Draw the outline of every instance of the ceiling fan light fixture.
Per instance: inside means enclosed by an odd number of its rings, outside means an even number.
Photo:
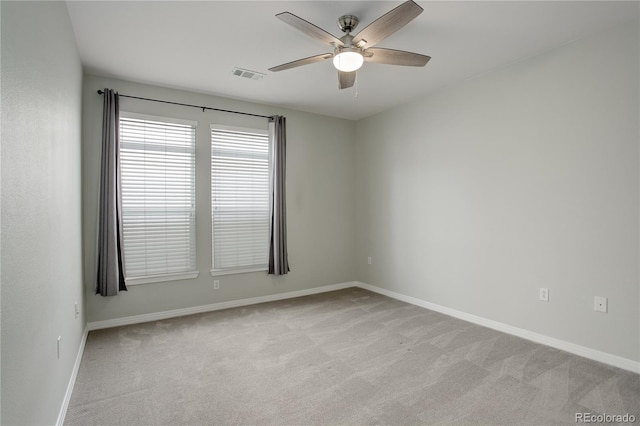
[[[343,72],[352,72],[357,70],[363,65],[364,59],[360,49],[354,48],[343,48],[338,52],[334,55],[333,62],[336,69]]]

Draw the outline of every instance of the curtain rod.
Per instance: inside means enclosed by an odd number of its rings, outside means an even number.
[[[196,105],[180,103],[174,102],[141,97],[119,94],[120,97],[123,97],[148,101],[170,104],[182,106],[191,107],[202,109],[203,113],[206,110],[212,110],[222,112],[237,114],[245,115],[264,118],[270,119],[272,117],[263,115],[249,113],[236,111]],[[98,90],[97,93],[103,95],[105,91],[101,90]]]

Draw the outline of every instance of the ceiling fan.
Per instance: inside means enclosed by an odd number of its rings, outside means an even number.
[[[333,63],[338,72],[339,89],[345,89],[353,86],[356,78],[356,71],[362,66],[364,61],[385,64],[420,67],[425,66],[431,58],[425,55],[393,49],[379,48],[374,46],[403,27],[419,15],[424,10],[412,0],[408,0],[379,18],[355,35],[350,34],[357,26],[359,22],[358,17],[351,15],[341,16],[338,20],[338,26],[346,34],[339,38],[335,37],[331,34],[315,25],[289,12],[285,12],[275,15],[281,20],[315,39],[333,46],[333,53],[325,53],[297,60],[270,68],[269,71],[275,72],[289,69],[333,58]]]

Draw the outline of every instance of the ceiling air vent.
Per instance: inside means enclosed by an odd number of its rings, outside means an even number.
[[[260,80],[264,78],[265,74],[254,71],[244,69],[235,67],[232,72],[233,75],[254,80]]]

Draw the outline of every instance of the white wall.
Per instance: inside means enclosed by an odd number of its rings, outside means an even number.
[[[83,173],[85,276],[90,322],[192,307],[299,290],[355,280],[354,185],[354,124],[350,121],[206,95],[86,75],[84,85]],[[290,274],[280,277],[268,276],[265,272],[219,276],[220,290],[213,290],[213,278],[209,272],[211,267],[210,170],[210,122],[245,127],[267,128],[267,119],[209,111],[203,112],[199,109],[121,98],[121,110],[197,121],[196,161],[197,235],[197,268],[200,272],[198,279],[130,286],[117,296],[105,298],[94,294],[96,217],[100,140],[102,120],[102,97],[95,92],[106,87],[131,95],[267,115],[281,114],[287,117],[287,207]],[[260,84],[248,79],[246,84]]]
[[[60,410],[85,327],[82,276],[81,225],[81,171],[80,164],[82,71],[65,2],[11,2],[1,1],[2,66],[1,79],[2,100],[1,193],[2,350],[1,383],[2,408],[1,421],[3,425],[32,424],[54,424]],[[57,358],[56,341],[62,335],[60,359]],[[74,305],[78,301],[82,315],[76,319]]]
[[[372,285],[454,309],[636,361],[640,360],[639,227],[639,36],[637,21],[441,91],[427,98],[360,121],[357,125],[356,166],[358,279]],[[593,312],[593,299],[595,295],[609,297],[609,314]],[[538,287],[550,288],[550,300],[547,304],[538,300]],[[373,256],[373,265],[367,266],[367,256]]]

